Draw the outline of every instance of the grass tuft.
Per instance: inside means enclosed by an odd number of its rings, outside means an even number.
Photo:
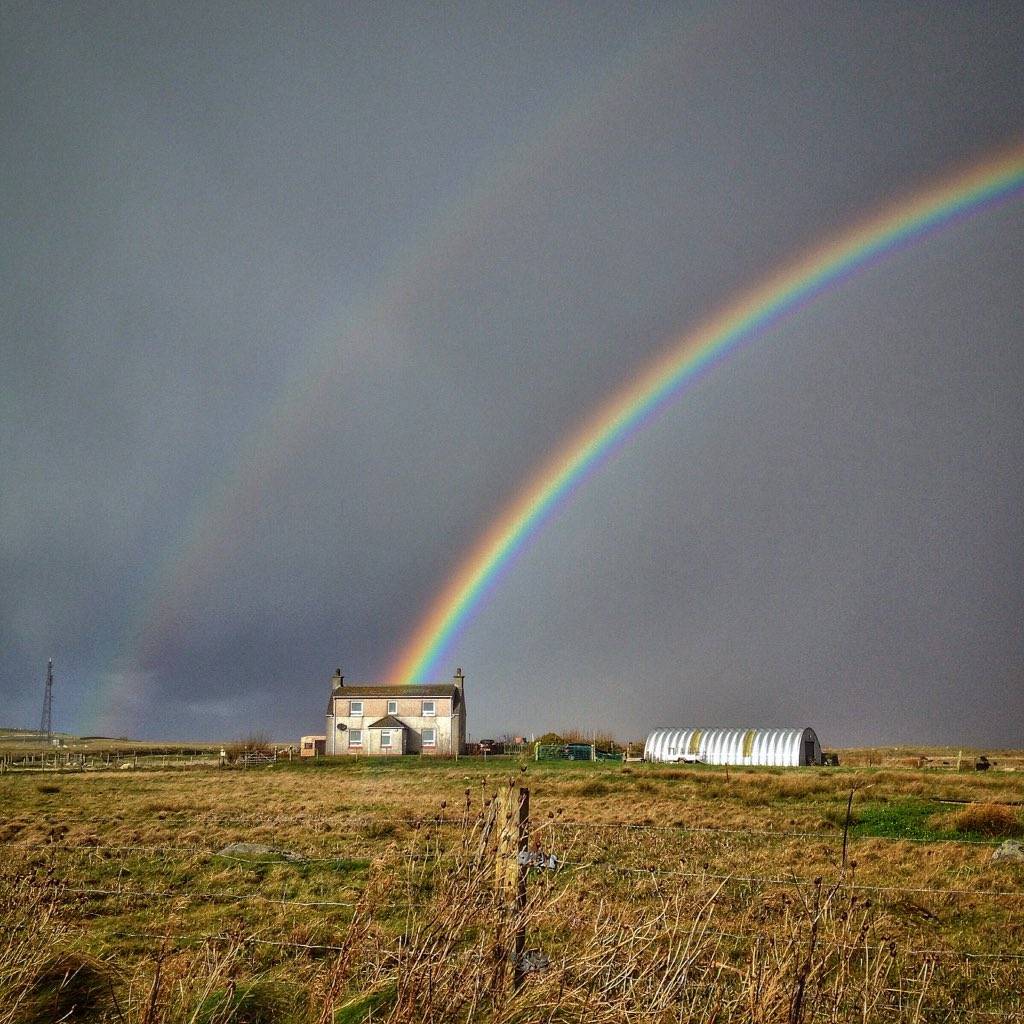
[[[970,834],[993,838],[1005,838],[1019,836],[1024,832],[1019,816],[1012,808],[997,804],[973,804],[949,816],[948,821],[949,827],[954,831],[961,834]]]
[[[71,1020],[85,1022],[103,1020],[113,1007],[110,971],[106,965],[95,957],[71,951],[63,951],[54,954],[35,966],[31,979],[25,979],[20,1013],[12,1018],[14,1024],[50,1024],[57,1021]]]

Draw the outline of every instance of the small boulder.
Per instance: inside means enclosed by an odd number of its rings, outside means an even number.
[[[224,857],[247,858],[280,859],[294,863],[304,862],[305,858],[299,853],[274,847],[268,844],[244,842],[230,844],[219,850],[217,855]]]
[[[993,852],[992,859],[997,861],[1024,862],[1024,844],[1019,840],[1010,839],[1005,841]]]
[[[539,973],[547,970],[550,966],[550,958],[540,950],[534,949],[524,951],[519,961],[519,968],[522,974]]]

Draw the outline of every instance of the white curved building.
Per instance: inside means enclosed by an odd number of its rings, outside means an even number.
[[[647,737],[644,752],[644,761],[668,763],[687,762],[717,765],[794,767],[805,765],[820,765],[822,761],[821,747],[814,730],[809,728],[797,729],[656,729]]]

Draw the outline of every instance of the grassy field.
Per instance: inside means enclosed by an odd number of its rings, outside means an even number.
[[[956,751],[851,752],[842,759],[864,767],[788,770],[526,762],[497,759],[286,762],[249,770],[191,767],[11,774],[0,776],[0,1024],[69,1020],[267,1024],[273,1022],[438,1021],[905,1021],[1024,1020],[1024,864],[992,860],[998,842],[1023,830],[1024,775],[1019,755],[989,752],[998,769],[982,774],[941,767]],[[492,798],[511,782],[530,790],[530,846],[558,858],[559,870],[529,870],[525,911],[516,916],[495,887],[493,836],[485,843]],[[532,972],[517,986],[510,958],[511,936],[521,916]],[[263,843],[302,857],[217,852],[236,842]]]

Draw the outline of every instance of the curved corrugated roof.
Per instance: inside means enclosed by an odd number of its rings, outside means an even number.
[[[771,729],[683,729],[662,728],[653,731],[646,740],[644,754],[645,760],[659,762],[693,762],[724,765],[789,766],[820,763],[820,744],[814,730],[809,728]]]

